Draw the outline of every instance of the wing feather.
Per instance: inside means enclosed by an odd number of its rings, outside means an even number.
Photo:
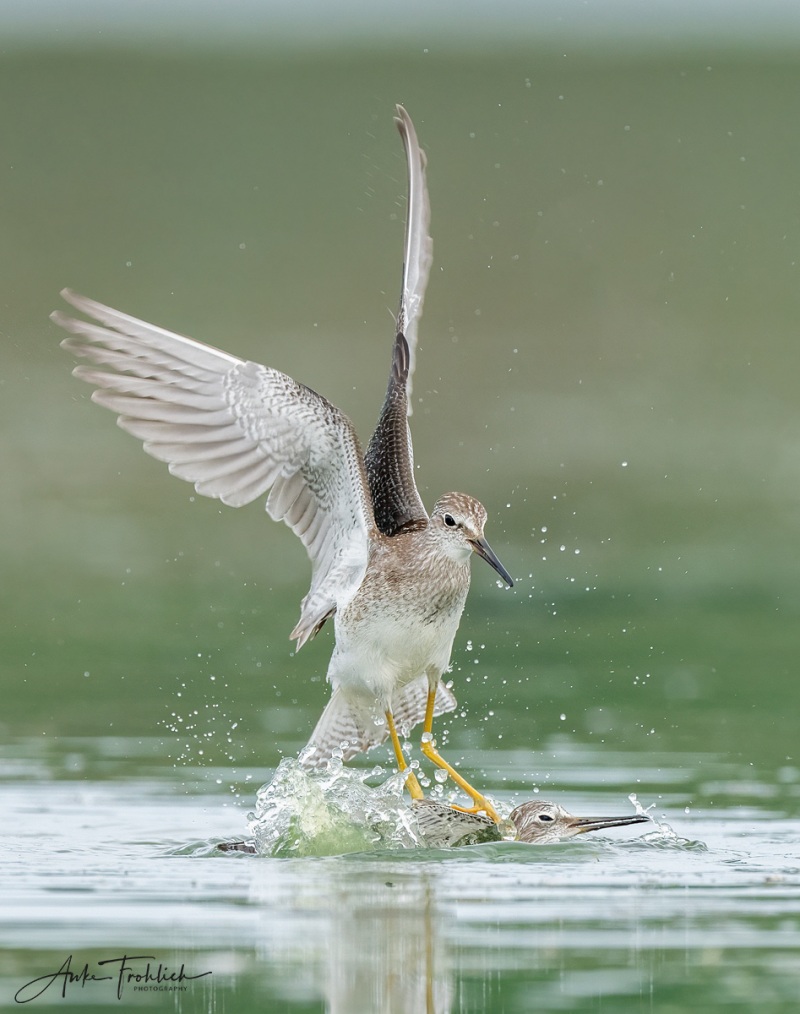
[[[197,441],[190,443],[171,443],[148,440],[146,450],[148,454],[160,460],[177,464],[208,461],[213,461],[230,455],[234,453],[249,451],[251,444],[246,438],[234,439],[227,442],[215,440],[208,442]]]
[[[406,385],[408,398],[407,415],[412,414],[411,390],[416,357],[418,323],[422,314],[423,304],[433,257],[433,242],[429,233],[430,225],[430,204],[426,178],[426,156],[419,143],[413,122],[403,106],[397,105],[395,121],[402,138],[407,158],[408,184],[408,199],[404,251],[404,262],[400,304],[397,321],[397,330],[404,334],[409,347],[409,367]]]
[[[361,450],[352,425],[342,413],[321,396],[278,371],[237,357],[132,317],[65,289],[63,299],[93,321],[80,320],[56,311],[52,319],[72,334],[61,343],[68,351],[96,365],[75,367],[75,375],[96,387],[91,399],[118,414],[118,425],[143,441],[145,451],[168,464],[171,473],[195,484],[197,492],[237,507],[270,493],[266,505],[271,517],[283,521],[299,535],[312,561],[312,585],[302,604],[300,619],[292,633],[300,648],[332,612],[358,589],[366,568],[370,540],[376,534]]]
[[[432,258],[432,241],[429,234],[430,210],[425,174],[426,160],[409,115],[402,106],[398,106],[395,120],[402,138],[407,158],[408,192],[402,285],[390,375],[385,399],[377,425],[369,444],[365,460],[376,524],[384,535],[392,536],[403,530],[427,525],[428,517],[416,486],[413,465],[413,450],[408,418],[411,414],[411,391],[417,341],[417,327],[421,314]]]

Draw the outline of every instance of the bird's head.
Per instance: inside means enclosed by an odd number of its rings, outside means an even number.
[[[513,587],[513,580],[494,553],[484,537],[484,528],[487,518],[487,511],[480,502],[467,494],[452,492],[443,495],[435,504],[431,517],[431,523],[438,542],[447,554],[458,561],[467,561],[473,552],[477,554],[493,567],[509,587]]]
[[[549,843],[570,838],[592,831],[649,821],[647,816],[639,814],[614,817],[576,817],[556,803],[547,801],[530,801],[522,804],[512,811],[509,818],[516,830],[516,840],[536,844]]]

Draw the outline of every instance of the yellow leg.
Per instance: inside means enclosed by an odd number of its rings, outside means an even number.
[[[401,773],[408,771],[406,779],[406,785],[413,799],[421,799],[425,797],[416,775],[409,768],[403,753],[391,711],[387,710],[385,714],[390,735],[397,762],[398,768]]]
[[[427,698],[423,729],[423,733],[432,736],[432,726],[433,722],[436,692],[435,688],[429,690]]]
[[[434,687],[428,694],[421,746],[422,751],[427,758],[437,766],[446,771],[454,783],[460,787],[474,802],[475,806],[471,808],[452,807],[462,812],[473,813],[483,811],[496,823],[500,823],[502,819],[494,808],[484,796],[470,785],[450,764],[445,761],[437,751],[435,743],[432,737],[432,726],[436,692]]]

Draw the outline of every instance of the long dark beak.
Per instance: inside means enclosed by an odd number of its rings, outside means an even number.
[[[583,818],[573,817],[568,821],[569,834],[575,835],[613,827],[630,825],[643,822],[648,822],[650,818],[638,814],[621,817],[587,817]]]
[[[470,540],[474,551],[483,559],[499,574],[509,587],[513,587],[514,582],[485,539],[480,538],[478,539]]]

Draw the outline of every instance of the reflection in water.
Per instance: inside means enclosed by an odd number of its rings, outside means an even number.
[[[330,943],[325,972],[325,988],[330,1014],[373,1014],[378,1011],[394,1014],[442,1014],[451,1010],[453,993],[451,970],[442,930],[442,917],[435,904],[430,872],[423,870],[413,877],[387,880],[379,884],[370,884],[354,897],[342,898],[342,903],[329,913]]]
[[[253,872],[247,903],[261,913],[258,967],[265,978],[264,988],[271,996],[325,997],[329,1014],[374,1014],[379,1011],[391,1014],[444,1014],[452,1009],[456,992],[454,966],[448,942],[452,927],[452,913],[447,914],[442,905],[443,867],[441,861],[405,863],[387,855],[377,859],[246,860],[243,867]],[[241,861],[223,864],[241,870]]]

